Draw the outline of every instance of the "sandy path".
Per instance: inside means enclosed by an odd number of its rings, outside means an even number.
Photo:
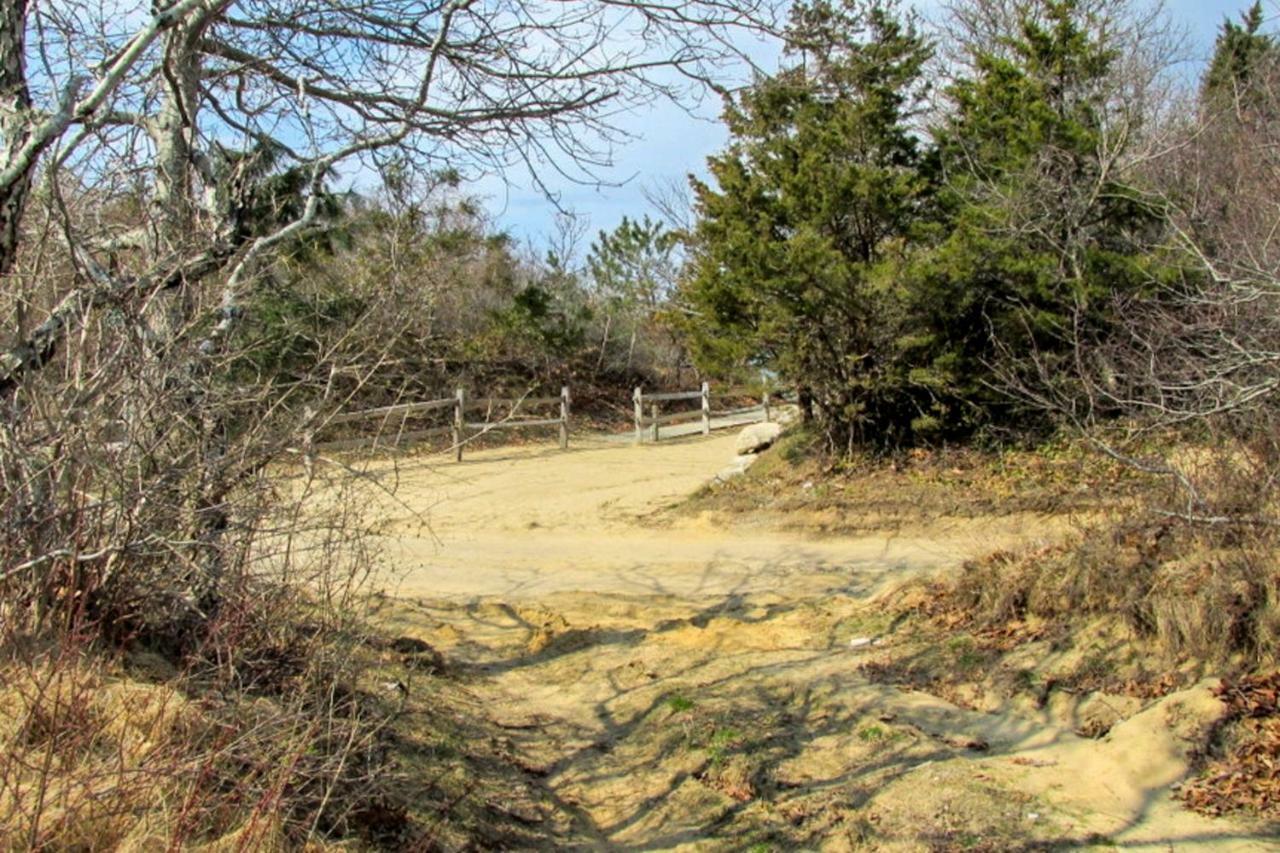
[[[857,666],[887,652],[881,648],[851,648],[850,640],[887,630],[870,599],[905,579],[952,569],[967,556],[1038,537],[1048,526],[1034,517],[939,522],[905,533],[815,539],[749,523],[725,529],[698,518],[676,522],[657,514],[705,484],[731,458],[736,431],[635,447],[610,439],[577,440],[569,453],[542,447],[480,451],[459,464],[425,456],[375,470],[396,497],[372,499],[371,508],[397,570],[378,616],[390,627],[439,647],[494,724],[511,735],[502,742],[536,781],[537,795],[520,810],[534,824],[545,821],[548,847],[587,849],[1013,849],[1025,842],[1116,843],[1141,849],[1275,850],[1240,827],[1191,815],[1169,799],[1168,786],[1186,772],[1189,747],[1216,707],[1203,686],[1151,707],[1101,741],[1085,739],[1043,714],[970,712],[933,696],[870,683]],[[966,746],[975,738],[988,745],[980,754]]]
[[[529,599],[564,591],[717,597],[775,589],[784,581],[796,595],[832,589],[864,595],[908,577],[949,568],[979,549],[1038,535],[1045,522],[1033,517],[1006,518],[983,523],[943,522],[913,534],[881,534],[850,538],[817,538],[762,528],[723,529],[695,520],[650,524],[653,516],[700,488],[733,457],[736,430],[635,446],[604,437],[577,440],[568,452],[542,447],[481,451],[456,464],[428,456],[379,471],[381,479],[395,488],[395,501],[382,500],[375,514],[397,574],[392,588],[400,595]]]

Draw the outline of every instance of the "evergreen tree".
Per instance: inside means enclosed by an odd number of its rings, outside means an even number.
[[[802,385],[832,443],[845,448],[862,439],[894,444],[908,439],[912,423],[929,416],[930,394],[901,356],[909,327],[896,274],[928,208],[932,186],[923,172],[919,140],[910,123],[927,89],[921,74],[931,49],[911,19],[898,14],[897,3],[856,0],[814,0],[794,6],[788,36],[793,66],[754,85],[727,104],[724,117],[732,138],[726,151],[708,161],[715,185],[694,181],[699,220],[693,236],[691,273],[680,292],[699,362],[722,369],[753,363],[773,366],[785,381]]]
[[[1202,92],[1205,99],[1210,100],[1221,97],[1234,98],[1246,92],[1264,59],[1275,56],[1276,43],[1273,37],[1260,31],[1263,21],[1263,9],[1260,0],[1241,15],[1241,23],[1225,20],[1216,40],[1214,54],[1204,78]]]
[[[666,229],[661,222],[653,222],[646,214],[640,222],[625,216],[612,232],[601,231],[589,250],[587,262],[597,297],[604,304],[605,328],[600,346],[599,368],[605,365],[611,334],[616,337],[615,320],[620,322],[628,342],[624,369],[630,371],[634,364],[636,345],[642,326],[654,319],[663,307],[670,294],[678,268],[679,235]]]
[[[947,415],[956,426],[974,427],[1008,414],[1010,378],[1035,395],[1034,385],[1071,375],[1065,365],[1109,333],[1116,294],[1136,292],[1164,273],[1148,250],[1163,225],[1162,212],[1124,180],[1125,149],[1107,123],[1115,54],[1089,33],[1078,0],[1038,0],[999,54],[979,52],[973,58],[974,75],[951,86],[949,117],[935,132],[939,162],[947,181],[940,198],[948,218],[948,237],[919,260],[912,273],[919,320],[929,331],[931,373],[958,407]]]
[[[612,232],[600,231],[591,248],[586,262],[597,290],[603,297],[637,305],[651,312],[666,298],[673,282],[676,264],[675,255],[678,245],[678,236],[664,228],[661,222],[653,222],[647,215],[638,221],[625,216]]]
[[[1105,28],[1093,26],[1091,5],[1077,0],[1028,0],[1015,31],[970,46],[969,73],[947,89],[949,108],[926,149],[913,124],[930,47],[892,3],[816,0],[795,7],[789,36],[795,66],[757,83],[727,105],[730,147],[709,161],[715,186],[695,182],[698,209],[691,272],[681,292],[701,362],[723,368],[753,362],[774,366],[786,381],[805,386],[832,443],[846,448],[860,442],[889,446],[967,436],[987,425],[1012,422],[1024,434],[1038,423],[1016,400],[1062,393],[1092,345],[1107,340],[1116,327],[1116,305],[1173,273],[1153,250],[1165,233],[1166,213],[1126,179],[1131,142],[1142,130],[1135,114],[1116,115],[1123,85]]]

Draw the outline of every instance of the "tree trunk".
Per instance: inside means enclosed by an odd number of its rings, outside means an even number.
[[[30,138],[30,111],[32,104],[25,72],[25,23],[28,3],[24,0],[11,0],[0,4],[0,137],[0,169],[7,170],[15,165],[15,160]],[[34,169],[22,169],[13,180],[0,187],[0,277],[12,271],[16,256],[19,230],[25,205],[31,188]]]
[[[155,190],[152,202],[156,223],[155,257],[185,254],[192,241],[200,239],[198,209],[195,193],[195,124],[199,107],[199,84],[202,56],[193,46],[206,25],[202,16],[169,31],[165,38],[165,60],[162,65],[163,103],[158,115],[150,124],[149,131],[156,147]],[[196,308],[190,288],[181,282],[172,294],[157,302],[158,316],[151,319],[161,341],[175,337],[189,323]]]
[[[802,421],[806,423],[811,423],[814,418],[814,398],[811,389],[805,385],[800,385],[797,390],[798,400]]]
[[[607,353],[607,348],[611,326],[612,314],[606,314],[606,318],[604,330],[600,347],[600,353],[597,364],[596,371],[597,374],[601,373],[603,369]]]
[[[179,281],[173,290],[155,303],[156,314],[148,319],[159,341],[149,366],[160,382],[179,384],[188,402],[183,412],[198,450],[196,490],[185,497],[193,511],[192,563],[199,568],[195,591],[199,608],[205,617],[215,616],[225,595],[224,578],[228,569],[226,535],[229,528],[229,432],[228,413],[206,356],[175,345],[198,318],[200,279]],[[152,202],[156,225],[155,257],[186,254],[193,244],[219,239],[216,234],[202,233],[205,220],[197,192],[201,181],[210,184],[214,176],[201,174],[197,148],[202,53],[196,48],[211,18],[199,14],[165,34],[165,59],[161,67],[163,103],[148,129],[156,148],[155,191]],[[186,363],[172,362],[178,352]]]

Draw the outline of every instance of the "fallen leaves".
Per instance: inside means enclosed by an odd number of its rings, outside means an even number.
[[[1227,723],[1231,727],[1229,740],[1231,744],[1226,755],[1211,762],[1199,776],[1179,788],[1178,795],[1192,810],[1215,816],[1238,812],[1249,812],[1269,818],[1280,818],[1280,671],[1268,675],[1247,677],[1223,682],[1214,692],[1228,707]]]
[[[953,748],[967,750],[982,752],[986,751],[989,747],[988,741],[980,737],[960,734],[954,734],[941,737],[942,741]]]
[[[1017,765],[1037,768],[1052,767],[1058,764],[1057,760],[1051,759],[1041,759],[1023,756],[1018,756],[1010,759],[1011,763]]]

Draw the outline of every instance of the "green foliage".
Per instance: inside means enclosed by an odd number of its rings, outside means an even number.
[[[694,701],[680,694],[676,694],[667,698],[666,703],[669,709],[674,713],[681,713],[692,709],[695,705]]]
[[[255,295],[241,333],[244,344],[235,366],[235,374],[241,379],[260,382],[288,383],[307,371],[320,360],[325,339],[355,325],[365,310],[365,302],[352,294],[339,291],[304,290],[288,284],[283,286],[273,286]]]
[[[499,330],[510,334],[553,357],[567,357],[583,346],[586,335],[586,326],[591,312],[583,305],[569,302],[543,283],[535,282],[527,285],[515,293],[509,306],[494,312],[494,318]]]
[[[694,182],[700,218],[694,241],[693,274],[681,293],[692,317],[688,324],[700,363],[721,371],[746,362],[771,364],[785,380],[806,385],[834,442],[881,433],[917,414],[924,396],[911,386],[898,343],[907,321],[897,279],[909,244],[919,238],[933,185],[924,167],[911,120],[927,89],[921,75],[931,49],[912,21],[899,18],[892,3],[817,2],[795,6],[789,31],[790,55],[801,57],[795,66],[759,82],[726,106],[725,119],[733,138],[727,151],[709,161],[716,187]]]
[[[1260,0],[1243,13],[1239,23],[1225,19],[1216,41],[1214,54],[1204,78],[1202,93],[1206,101],[1218,98],[1234,98],[1249,91],[1249,86],[1263,61],[1275,57],[1277,45],[1274,36],[1260,32],[1265,17]]]
[[[1163,228],[1163,211],[1120,177],[1123,152],[1105,139],[1108,99],[1113,96],[1113,51],[1089,35],[1077,0],[1041,0],[1042,18],[1025,17],[1018,37],[1009,39],[1003,56],[978,52],[974,57],[975,75],[954,85],[948,93],[952,106],[948,120],[935,131],[939,160],[949,179],[940,200],[948,219],[948,234],[937,246],[917,259],[914,271],[922,319],[934,335],[929,361],[956,401],[962,401],[975,425],[1018,414],[1025,430],[1027,411],[1018,411],[1002,387],[1013,376],[1033,387],[1047,377],[1066,375],[1065,362],[1081,349],[1104,339],[1112,326],[1116,296],[1136,293],[1165,273],[1151,250]],[[992,382],[992,368],[1003,371],[999,382]]]
[[[605,320],[598,366],[604,366],[608,361],[610,341],[626,341],[625,372],[630,373],[636,360],[637,341],[644,348],[650,348],[662,337],[670,333],[663,314],[680,264],[680,235],[649,219],[634,220],[626,216],[612,232],[601,231],[591,246],[586,265],[593,298]],[[683,350],[677,345],[674,354],[678,369],[683,357]]]
[[[324,226],[291,238],[279,249],[276,273],[264,276],[262,287],[251,295],[236,332],[239,346],[229,374],[233,381],[293,384],[321,359],[325,339],[357,323],[365,309],[365,299],[328,282],[319,287],[308,286],[287,271],[297,265],[323,263],[350,244],[354,220],[348,198],[322,190],[316,195],[317,223]],[[229,218],[250,237],[267,235],[303,216],[313,173],[295,167],[281,168],[282,150],[268,142],[243,151],[216,146],[214,165],[220,179],[217,185],[218,203],[237,212]]]
[[[886,738],[887,734],[884,728],[878,725],[872,724],[858,728],[857,735],[862,742],[876,742]]]
[[[886,448],[967,436],[983,426],[1017,417],[1020,429],[1033,429],[1036,421],[1015,404],[1010,388],[1059,375],[1064,358],[1111,333],[1116,301],[1170,275],[1152,249],[1164,231],[1164,211],[1123,179],[1124,148],[1108,125],[1116,97],[1113,50],[1089,28],[1088,14],[1076,0],[1036,0],[994,53],[972,45],[969,74],[945,92],[949,109],[922,141],[916,113],[929,88],[923,78],[931,47],[894,2],[814,0],[794,7],[789,38],[796,65],[757,83],[726,106],[729,148],[709,161],[714,185],[694,182],[700,219],[694,235],[692,270],[680,293],[689,313],[686,327],[702,365],[723,372],[745,364],[768,364],[806,396],[830,444],[845,450],[860,442]]]
[[[570,262],[550,254],[541,260],[523,256],[510,236],[492,228],[478,202],[458,192],[458,176],[448,171],[423,175],[396,161],[383,166],[383,185],[377,195],[334,197],[335,209],[325,214],[325,231],[342,239],[306,238],[279,255],[246,303],[243,321],[236,327],[238,357],[232,367],[233,380],[290,384],[297,397],[310,387],[341,400],[352,409],[450,393],[460,384],[495,389],[555,388],[586,373],[598,374],[599,306],[590,280]],[[286,181],[239,197],[260,199],[253,208],[264,221],[289,202],[282,194]],[[668,252],[672,238],[647,221],[636,226],[639,235]],[[625,378],[628,388],[647,374],[651,360],[637,358],[637,370]],[[248,158],[235,159],[228,168],[248,170]],[[352,366],[331,372],[333,363]],[[629,244],[610,240],[611,248]],[[267,168],[260,177],[275,175]]]
[[[312,169],[294,166],[281,167],[285,151],[278,145],[267,140],[243,151],[214,145],[213,167],[217,176],[216,191],[218,202],[246,238],[262,236],[302,217],[306,207],[313,176]],[[293,239],[283,248],[282,255],[297,257],[341,245],[349,235],[340,224],[347,214],[342,196],[329,192],[322,187],[315,197],[317,222],[325,223],[327,227]],[[322,178],[332,177],[331,171],[323,173]]]
[[[654,222],[646,215],[641,221],[624,216],[620,224],[611,232],[601,231],[591,247],[587,260],[587,266],[596,289],[601,295],[622,305],[649,311],[656,309],[670,287],[675,275],[676,259],[675,254],[679,244],[678,235],[666,230],[661,222]]]
[[[715,729],[712,733],[707,748],[708,755],[713,766],[723,763],[730,751],[742,746],[744,738],[743,734],[734,728],[727,727]]]

